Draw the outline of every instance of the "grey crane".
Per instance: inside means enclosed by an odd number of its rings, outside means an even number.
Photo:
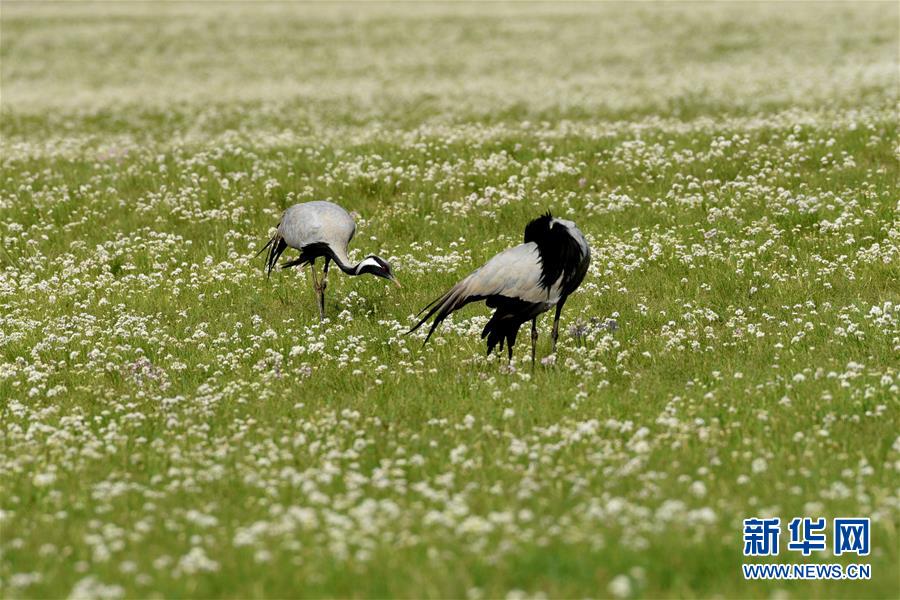
[[[291,206],[284,211],[275,234],[257,254],[258,255],[268,249],[266,264],[267,278],[271,273],[279,257],[289,247],[300,251],[299,257],[283,264],[281,268],[309,265],[318,302],[320,321],[325,319],[325,304],[324,295],[329,266],[332,261],[345,273],[352,276],[370,274],[387,279],[399,286],[388,262],[377,255],[371,254],[355,265],[351,263],[347,253],[348,246],[356,230],[356,225],[351,215],[339,205],[326,201],[312,201]],[[324,269],[321,281],[316,277],[315,262],[318,257],[324,257]]]
[[[568,296],[578,288],[586,275],[590,262],[590,250],[585,237],[573,222],[555,218],[549,211],[526,225],[523,243],[499,253],[418,313],[428,312],[408,333],[415,331],[434,316],[425,343],[443,320],[453,312],[472,302],[484,300],[487,306],[495,311],[480,335],[487,340],[487,355],[498,345],[501,352],[505,341],[510,362],[518,332],[522,324],[531,319],[531,361],[534,366],[538,333],[536,323],[537,317],[555,306],[556,310],[552,333],[552,351],[556,351],[560,314]]]

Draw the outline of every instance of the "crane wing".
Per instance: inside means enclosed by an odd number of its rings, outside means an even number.
[[[485,264],[458,283],[445,294],[432,302],[419,313],[428,312],[409,332],[412,333],[434,316],[434,320],[425,341],[427,342],[438,326],[451,313],[472,302],[499,297],[534,304],[542,304],[551,305],[558,301],[558,284],[546,289],[541,284],[542,272],[537,244],[530,242],[506,250],[496,255]]]
[[[279,225],[279,232],[288,246],[300,250],[312,244],[327,244],[338,258],[345,263],[350,263],[347,254],[347,247],[355,232],[355,222],[347,211],[334,203],[323,201],[313,201],[292,206],[286,210]]]

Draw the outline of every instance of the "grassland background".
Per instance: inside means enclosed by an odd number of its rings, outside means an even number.
[[[900,446],[898,283],[898,8],[896,3],[588,4],[79,3],[3,1],[0,12],[0,594],[6,597],[585,596],[898,597]],[[547,208],[576,221],[591,241],[594,260],[586,282],[566,307],[558,357],[530,372],[521,346],[513,370],[485,358],[478,336],[486,309],[467,308],[427,347],[402,334],[419,308],[496,252],[518,241],[527,220]],[[746,582],[741,578],[741,519],[757,516],[872,516],[871,582]],[[266,282],[254,254],[287,204],[329,198],[360,214],[356,256],[375,251],[391,260],[405,288],[397,291],[372,278],[330,278],[327,324],[322,327],[305,273],[279,272]],[[549,355],[548,323],[542,323],[539,358]],[[825,561],[784,552],[781,561]]]

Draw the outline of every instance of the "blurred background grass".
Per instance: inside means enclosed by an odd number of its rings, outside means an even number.
[[[688,118],[699,115],[742,114],[797,107],[882,105],[896,101],[898,3],[589,3],[421,3],[135,3],[27,2],[5,1],[2,18],[2,103],[5,132],[16,133],[18,126],[136,128],[163,125],[232,127],[247,119],[284,127],[312,122],[355,123],[382,121],[406,126],[427,121],[618,118],[649,114]],[[202,107],[204,123],[190,123]],[[125,115],[118,109],[127,106],[138,113]]]

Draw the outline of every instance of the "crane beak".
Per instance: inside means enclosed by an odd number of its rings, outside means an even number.
[[[398,282],[396,278],[392,278],[391,280],[397,288],[402,288],[402,285]]]

